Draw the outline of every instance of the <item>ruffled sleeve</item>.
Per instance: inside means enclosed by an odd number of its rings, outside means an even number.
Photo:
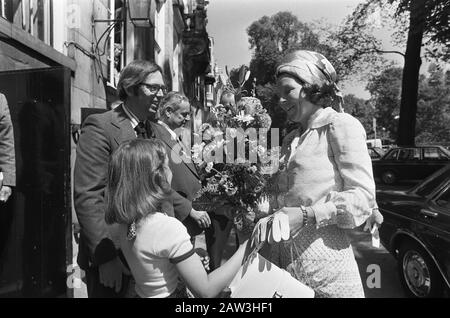
[[[337,169],[343,184],[342,192],[333,191],[329,193],[324,203],[316,204],[312,206],[315,215],[317,228],[336,223],[338,227],[349,229],[359,226],[364,223],[371,214],[373,209],[376,208],[375,195],[375,185],[373,177],[372,164],[367,148],[366,141],[366,135],[363,127],[360,122],[349,114],[340,113],[335,116],[329,127],[328,141],[332,150]]]

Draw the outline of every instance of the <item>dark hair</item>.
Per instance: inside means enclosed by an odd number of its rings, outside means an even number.
[[[126,89],[132,88],[144,82],[148,75],[152,73],[159,72],[163,74],[161,67],[155,63],[150,61],[144,60],[134,60],[126,66],[124,68],[121,72],[117,86],[117,90],[118,94],[120,100],[125,101],[128,96]]]
[[[317,84],[311,84],[304,81],[297,76],[287,72],[281,72],[276,76],[279,78],[285,76],[292,78],[302,86],[302,90],[305,94],[306,99],[312,103],[323,108],[332,107],[338,97],[336,94],[334,87],[334,84],[325,83],[320,86]]]
[[[177,111],[180,106],[184,102],[189,104],[189,100],[186,96],[181,93],[172,91],[174,92],[170,92],[163,97],[160,102],[158,109],[158,111],[160,118],[164,116],[165,112],[167,109],[171,109],[173,111]]]
[[[167,179],[164,165],[168,159],[163,143],[158,140],[135,139],[121,144],[113,154],[110,161],[108,173],[108,178],[105,196],[106,204],[105,219],[107,224],[117,223],[122,224],[127,224],[136,223],[150,213],[158,211],[161,207],[162,202],[166,200],[171,189]]]
[[[333,83],[323,83],[322,85],[314,84],[307,83],[297,76],[288,72],[279,72],[276,76],[277,79],[285,76],[292,78],[302,86],[302,90],[305,94],[306,99],[312,103],[323,108],[330,107],[340,102],[336,90],[336,85]]]
[[[302,88],[305,93],[306,99],[314,104],[323,107],[321,108],[332,107],[336,101],[338,97],[335,92],[333,84],[324,84],[321,86],[314,84],[305,83]]]

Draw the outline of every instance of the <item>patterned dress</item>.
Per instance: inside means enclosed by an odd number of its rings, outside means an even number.
[[[287,207],[309,206],[314,210],[315,222],[306,226],[292,241],[281,243],[273,248],[272,259],[295,277],[315,290],[317,297],[365,297],[358,268],[346,230],[356,227],[364,223],[375,206],[375,186],[373,178],[371,162],[365,141],[365,132],[359,121],[347,114],[337,112],[330,108],[321,109],[312,116],[305,131],[296,131],[286,137],[281,151],[284,155],[285,169],[280,174],[279,179],[280,191],[284,192],[278,203]]]

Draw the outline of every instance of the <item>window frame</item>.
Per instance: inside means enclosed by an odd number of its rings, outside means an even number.
[[[446,209],[448,208],[447,206],[443,206],[438,203],[439,199],[445,194],[448,192],[450,192],[450,181],[447,181],[447,184],[444,185],[441,190],[437,192],[433,199],[434,203],[440,208],[442,209]],[[449,198],[449,204],[450,202],[450,196]]]
[[[123,68],[125,64],[125,47],[124,49],[125,33],[124,35],[125,29],[124,22],[119,22],[120,26],[120,43],[116,41],[116,33],[117,23],[113,28],[108,35],[107,41],[109,42],[109,51],[106,55],[107,73],[107,85],[116,89],[118,80],[118,75]],[[108,20],[118,20],[119,18],[117,15],[119,9],[122,9],[121,16],[123,13],[124,7],[116,8],[115,4],[115,0],[108,0]],[[121,44],[122,50],[119,64],[119,69],[115,74],[115,44]],[[116,22],[110,22],[107,27],[111,26],[111,24]],[[115,76],[117,73],[117,77]]]
[[[7,19],[6,14],[6,0],[0,0],[0,17],[6,19]]]
[[[447,180],[450,173],[448,169],[447,170],[442,173],[442,174],[435,178],[430,179],[425,183],[421,183],[414,188],[414,193],[418,195],[423,197],[436,198],[437,194],[441,192],[439,189],[442,185],[443,184],[447,182],[448,185],[448,181]],[[432,191],[427,191],[423,193],[424,188],[426,189],[430,184],[434,185],[431,190]],[[440,181],[436,185],[435,181],[436,179],[441,177],[443,175],[444,179]],[[444,189],[445,187],[447,185],[444,185]],[[436,174],[438,173],[437,171]]]

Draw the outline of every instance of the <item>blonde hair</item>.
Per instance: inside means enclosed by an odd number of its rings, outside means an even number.
[[[105,196],[106,204],[105,219],[108,224],[116,223],[123,224],[129,224],[137,222],[149,214],[160,210],[162,202],[167,199],[171,188],[166,178],[165,165],[168,159],[164,145],[161,141],[154,139],[149,140],[143,139],[136,139],[122,144],[113,154],[109,165],[107,186]]]

